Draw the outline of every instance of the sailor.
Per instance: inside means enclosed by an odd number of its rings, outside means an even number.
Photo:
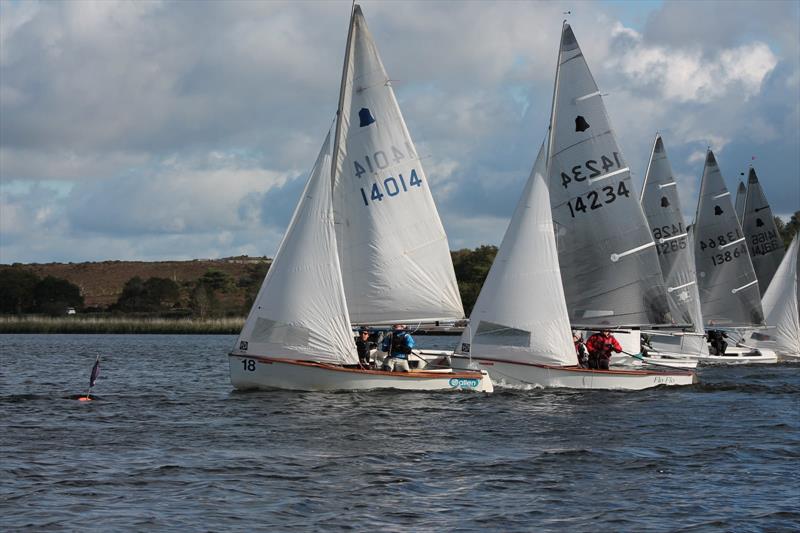
[[[387,356],[383,359],[383,370],[409,372],[408,356],[415,345],[413,338],[405,330],[405,326],[401,324],[394,324],[392,333],[385,338],[382,343],[382,351],[387,352]]]
[[[371,344],[369,341],[369,331],[365,328],[361,328],[359,331],[359,336],[356,340],[356,345],[360,367],[366,369],[370,368],[370,354]]]
[[[579,332],[575,330],[572,331],[574,345],[576,352],[578,363],[582,368],[589,368],[588,358],[588,354],[585,345],[581,336]]]
[[[607,328],[599,333],[592,334],[586,342],[586,346],[589,353],[589,368],[608,370],[612,350],[618,353],[622,351],[621,345]]]
[[[724,356],[727,348],[728,344],[724,339],[727,338],[727,334],[721,330],[712,330],[707,330],[707,338],[710,346],[710,350],[711,355]]]

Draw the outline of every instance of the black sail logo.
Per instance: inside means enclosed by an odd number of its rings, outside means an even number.
[[[669,207],[670,204],[668,198],[666,197],[662,197],[661,200],[661,207],[665,207],[663,208]]]
[[[371,114],[370,110],[367,108],[360,108],[359,113],[360,127],[364,127],[374,123],[375,121],[374,117]]]
[[[723,214],[723,211],[721,207],[717,205],[714,208],[714,212],[715,216],[718,216]]]
[[[583,116],[579,115],[578,115],[575,120],[575,125],[576,123],[575,130],[577,132],[583,132],[590,127],[590,126]]]

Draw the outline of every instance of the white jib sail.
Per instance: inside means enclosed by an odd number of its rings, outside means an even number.
[[[471,314],[470,325],[462,336],[461,352],[469,351],[472,356],[502,359],[515,362],[549,364],[563,366],[577,364],[558,261],[548,189],[545,181],[546,169],[543,145],[490,270]]]
[[[800,355],[800,320],[798,313],[800,290],[798,283],[798,262],[800,258],[798,254],[800,235],[795,236],[761,301],[765,315],[765,321],[768,326],[774,326],[775,329],[767,329],[764,334],[774,339],[776,343],[775,350],[782,354]],[[759,334],[755,332],[754,338]]]
[[[330,169],[331,165],[329,132],[282,242],[264,281],[237,342],[234,353],[343,364],[356,364],[358,360],[355,350],[340,272],[331,199]]]
[[[335,148],[337,162],[334,180],[334,206],[338,244],[348,308],[354,323],[385,323],[461,319],[464,315],[446,236],[432,197],[428,181],[395,98],[393,90],[359,6],[355,5],[342,84],[340,141]]]

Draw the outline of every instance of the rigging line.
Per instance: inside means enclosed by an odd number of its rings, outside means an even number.
[[[654,247],[656,243],[652,241],[650,242],[635,248],[630,249],[624,252],[618,254],[614,253],[611,254],[610,259],[612,262],[616,262],[623,257],[641,251],[650,247]]]
[[[747,284],[737,288],[732,289],[731,292],[734,294],[757,283],[758,282],[757,280],[753,280],[753,281]]]

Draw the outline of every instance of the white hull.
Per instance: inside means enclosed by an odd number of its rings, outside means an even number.
[[[315,391],[391,389],[425,391],[444,390],[465,390],[487,392],[493,392],[493,386],[486,372],[443,370],[402,372],[390,372],[379,370],[366,370],[319,363],[253,356],[229,355],[230,373],[232,385],[237,389],[278,389]]]
[[[749,347],[735,346],[729,346],[724,356],[714,355],[710,355],[695,356],[698,361],[704,364],[773,364],[778,362],[778,356],[774,351],[767,349],[761,349],[755,350]]]
[[[693,369],[697,367],[698,363],[696,357],[685,354],[675,354],[655,352],[648,352],[648,356],[642,356],[641,361],[645,363],[672,368],[687,369]]]
[[[501,387],[524,388],[561,388],[603,390],[641,390],[662,385],[673,386],[690,385],[696,382],[696,376],[693,372],[681,371],[625,370],[620,369],[604,370],[593,370],[576,367],[558,367],[546,365],[517,363],[508,361],[480,358],[471,358],[454,354],[452,361],[454,368],[487,370],[494,383]]]

